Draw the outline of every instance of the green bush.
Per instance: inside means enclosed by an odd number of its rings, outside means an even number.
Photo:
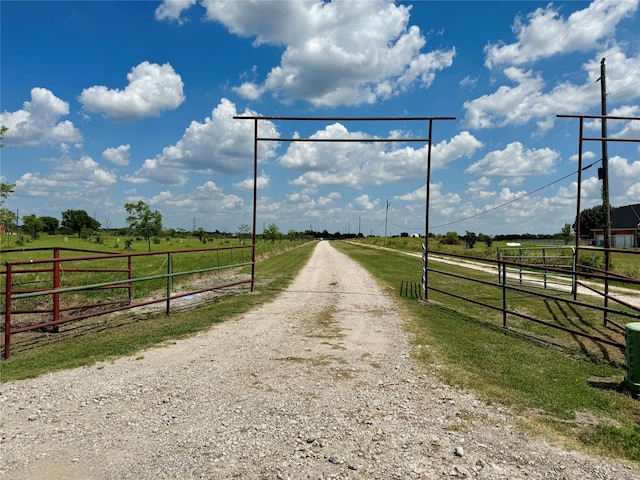
[[[604,262],[604,257],[601,255],[597,255],[584,255],[579,257],[579,262],[581,270],[598,269],[602,270],[605,267]]]

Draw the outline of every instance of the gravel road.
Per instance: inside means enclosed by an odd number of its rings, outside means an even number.
[[[323,240],[295,281],[272,302],[190,338],[148,349],[133,357],[0,385],[0,479],[408,479],[431,480],[444,478],[515,479],[640,479],[640,471],[619,463],[569,450],[521,432],[508,410],[486,405],[469,394],[446,386],[438,378],[437,372],[412,360],[402,313],[366,271]]]

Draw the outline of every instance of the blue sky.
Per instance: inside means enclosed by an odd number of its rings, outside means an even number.
[[[125,227],[124,203],[142,200],[162,213],[164,226],[236,232],[241,224],[251,224],[253,164],[253,122],[232,119],[234,115],[345,117],[454,116],[456,120],[434,122],[431,185],[430,232],[555,233],[575,218],[579,120],[556,118],[557,114],[600,114],[600,60],[606,57],[608,113],[640,117],[640,17],[637,0],[450,2],[185,0],[160,2],[98,1],[1,1],[0,124],[7,126],[0,162],[1,181],[17,184],[15,192],[3,205],[24,215],[60,217],[66,209],[84,209],[104,226]],[[284,232],[309,229],[383,235],[388,201],[388,234],[424,232],[427,145],[419,143],[312,143],[262,142],[259,151],[258,230],[273,222]],[[261,136],[350,138],[427,137],[427,122],[259,122]],[[613,143],[609,147],[611,204],[617,206],[640,202],[640,150],[637,143]],[[583,174],[582,205],[586,208],[601,203],[596,165]],[[640,139],[640,122],[609,122],[610,135]],[[588,165],[602,158],[599,142],[584,145],[584,162]],[[585,134],[599,136],[600,122],[586,121]]]

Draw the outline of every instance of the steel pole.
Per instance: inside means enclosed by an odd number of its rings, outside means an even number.
[[[428,254],[429,244],[428,246],[429,238],[429,217],[430,195],[431,162],[432,150],[432,132],[433,120],[429,119],[428,147],[427,156],[427,164],[425,206],[425,249],[424,272],[424,300],[428,302],[428,277],[429,263]]]
[[[574,252],[573,267],[573,280],[572,282],[573,286],[572,290],[574,300],[577,300],[577,273],[576,271],[579,252],[579,246],[581,230],[581,193],[583,154],[583,138],[584,118],[580,117],[579,122],[579,135],[578,158],[579,165],[578,172],[577,198],[576,207],[576,237],[575,244],[576,248]]]
[[[252,250],[251,286],[250,288],[251,292],[254,292],[255,284],[256,250],[256,246],[257,212],[257,193],[258,171],[258,119],[254,117],[254,174],[253,197],[252,240],[253,245]]]

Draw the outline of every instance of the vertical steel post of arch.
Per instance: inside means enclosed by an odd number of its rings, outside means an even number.
[[[423,272],[424,301],[428,301],[428,277],[429,263],[428,252],[429,230],[429,218],[430,196],[431,159],[432,149],[432,133],[433,119],[429,118],[428,140],[427,163],[426,186],[426,196],[425,230]]]
[[[577,208],[576,254],[579,255],[579,233],[581,184],[582,160],[582,150],[584,141],[593,141],[600,142],[603,146],[603,167],[606,171],[608,168],[605,157],[608,155],[608,142],[627,142],[640,143],[640,138],[612,137],[608,137],[605,125],[606,120],[640,121],[640,117],[610,115],[606,115],[606,107],[603,103],[602,115],[557,114],[557,118],[577,118],[580,120],[579,139],[579,163],[578,175]],[[604,249],[605,258],[604,303],[603,322],[605,326],[608,324],[607,312],[609,297],[610,253],[610,219],[607,219],[603,234],[605,242]],[[601,137],[583,137],[583,122],[585,118],[590,119],[599,119],[602,123],[602,130]],[[606,186],[607,193],[603,204],[607,213],[608,218],[609,203],[608,198],[608,183]],[[577,296],[577,285],[573,295],[575,299]],[[600,77],[604,77],[604,71],[602,68]],[[608,177],[605,177],[602,182],[608,182]],[[604,69],[603,58],[602,67]]]
[[[6,264],[5,289],[5,318],[4,325],[5,329],[4,338],[5,341],[3,358],[7,361],[10,357],[11,333],[11,319],[12,297],[12,265],[7,262]]]
[[[580,117],[579,120],[579,136],[578,159],[579,166],[578,169],[576,210],[576,226],[575,230],[576,234],[575,247],[572,270],[573,270],[572,287],[573,299],[577,301],[577,273],[576,271],[578,263],[578,258],[577,258],[580,246],[580,239],[581,231],[580,227],[581,219],[581,191],[583,162],[583,146],[584,118]]]
[[[254,293],[255,283],[256,253],[256,241],[257,237],[256,233],[257,225],[257,194],[258,172],[258,118],[254,118],[254,174],[253,197],[252,239],[252,256],[251,279],[251,285],[250,290]]]

